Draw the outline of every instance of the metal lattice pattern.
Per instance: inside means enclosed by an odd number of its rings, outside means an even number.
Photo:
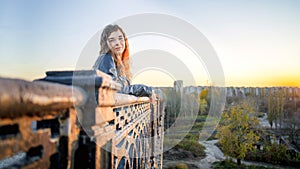
[[[149,149],[150,148],[149,143],[149,138],[151,137],[151,133],[149,131],[151,119],[151,114],[150,103],[141,103],[115,108],[114,111],[116,114],[116,134],[112,141],[112,145],[116,145],[112,147],[114,156],[113,163],[114,168],[137,168],[143,166],[145,166],[141,168],[146,168],[146,164],[145,162],[147,157],[151,156]]]

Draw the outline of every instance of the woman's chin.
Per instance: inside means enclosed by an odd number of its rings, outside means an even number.
[[[116,54],[114,55],[121,56],[123,52],[119,51],[113,52]]]

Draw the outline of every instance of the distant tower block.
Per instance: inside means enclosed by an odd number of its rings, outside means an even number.
[[[182,92],[183,90],[183,81],[181,80],[176,80],[178,81],[174,81],[174,88],[176,92]]]

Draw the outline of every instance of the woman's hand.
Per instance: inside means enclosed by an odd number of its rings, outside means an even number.
[[[109,75],[97,69],[96,70],[96,75],[101,77],[105,77],[111,79],[113,78]]]

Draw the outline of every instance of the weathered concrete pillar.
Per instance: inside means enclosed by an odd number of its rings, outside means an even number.
[[[77,140],[78,130],[75,123],[76,116],[74,106],[83,103],[86,97],[85,93],[76,87],[72,88],[64,85],[45,82],[30,82],[18,79],[0,78],[0,164],[0,168],[11,168],[23,166],[27,168],[47,168],[51,167],[66,168],[70,165],[72,151],[72,147],[71,143]]]

